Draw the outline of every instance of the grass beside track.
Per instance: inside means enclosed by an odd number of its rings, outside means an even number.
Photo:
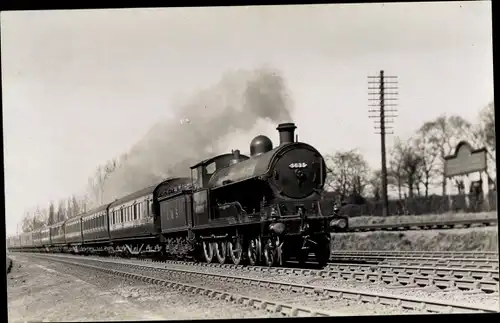
[[[385,231],[363,232],[334,234],[332,241],[332,251],[339,250],[387,250],[410,251],[414,250],[425,251],[493,251],[498,252],[498,227],[477,227],[479,228],[436,230],[400,231],[391,232]]]
[[[412,222],[435,222],[439,221],[460,220],[473,219],[496,218],[498,214],[495,212],[483,212],[479,213],[450,213],[440,214],[418,215],[390,216],[386,217],[376,216],[366,216],[352,217],[348,220],[350,225],[357,225],[380,224],[394,224]]]

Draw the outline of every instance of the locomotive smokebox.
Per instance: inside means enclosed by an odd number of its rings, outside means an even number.
[[[271,140],[267,137],[263,135],[259,135],[252,140],[250,144],[250,155],[252,156],[256,156],[267,152],[273,149],[273,145]]]
[[[283,123],[278,125],[277,129],[279,133],[280,141],[280,145],[281,145],[294,142],[294,133],[296,128],[297,128],[294,123]]]

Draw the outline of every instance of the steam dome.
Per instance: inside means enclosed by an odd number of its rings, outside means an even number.
[[[259,135],[252,140],[250,144],[250,155],[252,156],[256,156],[267,152],[273,149],[273,144],[271,140],[266,136],[262,135]]]

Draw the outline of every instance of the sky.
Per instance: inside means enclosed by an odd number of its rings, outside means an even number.
[[[445,114],[457,114],[475,122],[480,109],[493,99],[491,1],[416,3],[190,8],[176,8],[52,11],[15,11],[1,13],[1,40],[6,226],[7,234],[15,233],[25,210],[82,192],[96,166],[127,151],[159,120],[169,118],[172,105],[179,97],[217,83],[226,71],[271,66],[282,71],[293,102],[293,115],[300,141],[309,142],[325,155],[341,150],[358,149],[374,169],[380,166],[380,137],[374,134],[373,120],[368,117],[367,75],[376,75],[382,69],[389,75],[399,76],[398,116],[394,124],[394,135],[387,139],[390,148],[395,136],[408,137],[424,122]]]

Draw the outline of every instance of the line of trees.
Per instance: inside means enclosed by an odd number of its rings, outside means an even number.
[[[454,153],[457,144],[464,139],[477,148],[486,147],[488,152],[487,157],[489,170],[495,169],[496,162],[495,157],[496,145],[494,115],[494,106],[492,101],[481,111],[477,122],[472,123],[459,116],[441,116],[431,121],[426,122],[409,138],[405,140],[396,137],[392,148],[388,153],[388,187],[397,191],[399,199],[416,196],[428,196],[431,189],[437,186],[441,188],[442,196],[446,195],[447,190],[444,172],[444,157]],[[329,169],[326,184],[327,190],[335,192],[342,199],[349,197],[371,197],[377,199],[381,198],[381,170],[370,170],[362,154],[355,150],[339,152],[326,156],[326,162]],[[489,173],[490,179],[496,179],[495,171]]]
[[[444,157],[451,154],[459,141],[466,140],[477,147],[487,147],[488,154],[489,169],[494,169],[496,145],[494,111],[494,106],[492,101],[480,113],[478,120],[472,123],[459,116],[441,116],[431,121],[425,122],[411,138],[404,140],[396,137],[392,148],[388,154],[388,186],[396,190],[399,198],[418,196],[428,196],[431,188],[440,185],[444,196],[447,189],[444,179],[443,166]],[[364,197],[381,198],[381,170],[371,170],[363,155],[356,150],[337,152],[333,155],[325,155],[328,173],[325,185],[327,190],[333,192],[342,199],[349,197],[362,200]],[[57,206],[51,202],[47,208],[36,207],[35,211],[26,213],[22,221],[22,231],[27,232],[59,222],[87,211],[104,203],[103,198],[104,185],[111,174],[117,170],[127,159],[127,155],[123,154],[120,158],[116,158],[98,166],[93,174],[88,179],[87,192],[79,197],[74,195],[69,198],[58,201]],[[495,178],[495,172],[490,172],[490,177]]]
[[[26,211],[21,224],[21,229],[24,233],[39,229],[47,225],[51,225],[86,212],[104,203],[102,198],[104,185],[109,176],[119,167],[120,163],[126,161],[126,153],[118,159],[116,158],[107,162],[103,165],[99,165],[93,174],[89,177],[85,194],[78,196],[73,195],[66,199],[61,199],[56,203],[52,202],[46,207],[37,206],[34,211]]]

